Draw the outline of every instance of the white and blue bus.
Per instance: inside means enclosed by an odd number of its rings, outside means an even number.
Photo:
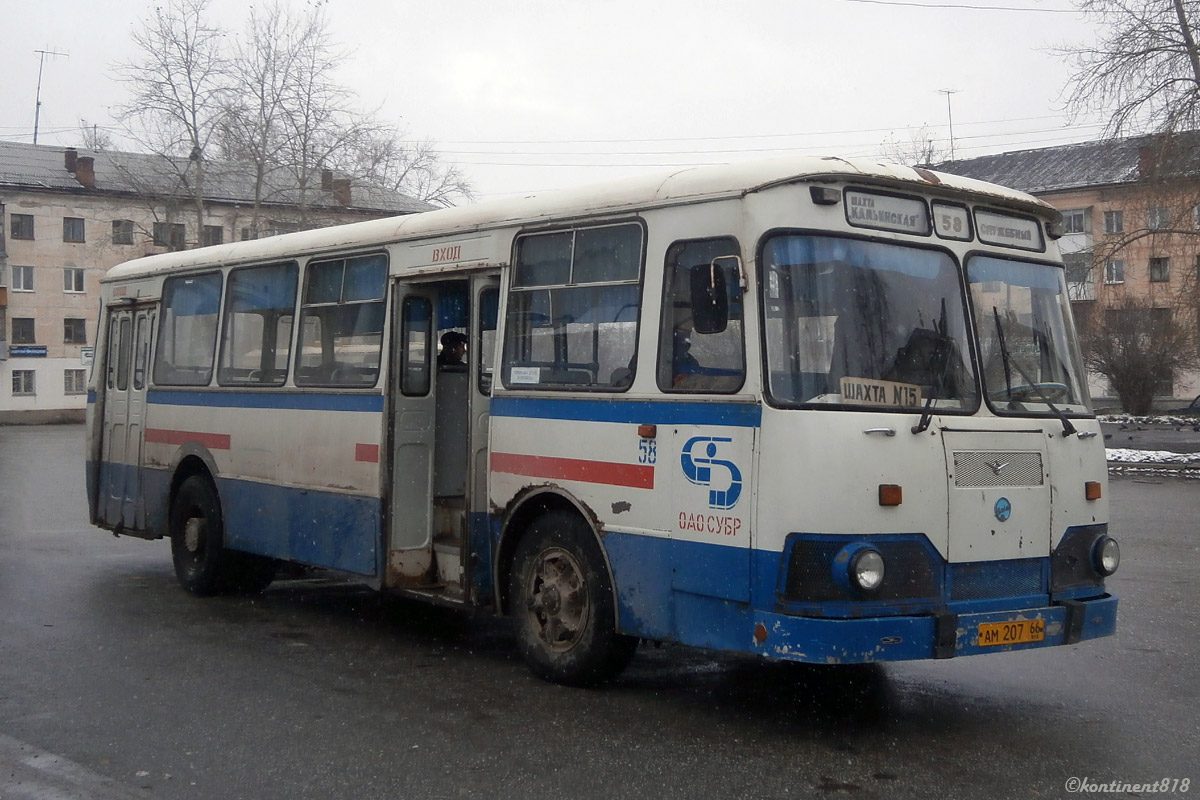
[[[122,535],[169,539],[178,580],[193,594],[265,589],[283,561],[333,570],[385,591],[511,616],[521,652],[536,673],[564,684],[594,683],[617,674],[643,638],[803,662],[846,663],[955,657],[1075,643],[1115,632],[1117,600],[1104,589],[1120,553],[1108,530],[1105,453],[1090,405],[1058,247],[1059,217],[1051,207],[1021,192],[925,170],[843,159],[790,159],[683,171],[594,187],[144,257],[113,268],[102,281],[101,331],[89,395],[88,488],[93,523]]]

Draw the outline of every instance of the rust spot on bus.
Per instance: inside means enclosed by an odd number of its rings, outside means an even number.
[[[914,166],[913,169],[920,177],[928,183],[935,185],[940,185],[942,182],[937,174],[925,168],[918,166]]]

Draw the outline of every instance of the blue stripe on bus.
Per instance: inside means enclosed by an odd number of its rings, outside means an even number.
[[[564,398],[533,398],[504,396],[493,398],[491,405],[491,416],[641,424],[683,424],[746,427],[759,427],[761,423],[761,405],[756,403],[704,402],[669,400],[584,399]]]
[[[241,391],[217,390],[199,391],[151,390],[147,395],[147,403],[157,405],[300,410],[372,412],[382,412],[385,398],[380,394],[347,394],[276,391],[267,389],[259,391]]]

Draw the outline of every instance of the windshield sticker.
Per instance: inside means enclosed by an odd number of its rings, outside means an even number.
[[[931,230],[925,202],[919,199],[896,197],[888,195],[871,194],[861,191],[847,190],[844,194],[848,222],[853,226],[923,235],[928,235]]]
[[[890,381],[853,377],[842,377],[840,383],[842,402],[846,404],[857,405],[908,407],[920,406],[922,402],[920,385]]]

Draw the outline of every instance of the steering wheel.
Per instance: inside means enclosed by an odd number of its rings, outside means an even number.
[[[1026,385],[1014,386],[1006,389],[993,392],[988,395],[990,399],[1000,401],[1031,402],[1054,402],[1059,401],[1067,397],[1069,393],[1069,388],[1066,384],[1054,382],[1045,382]]]

